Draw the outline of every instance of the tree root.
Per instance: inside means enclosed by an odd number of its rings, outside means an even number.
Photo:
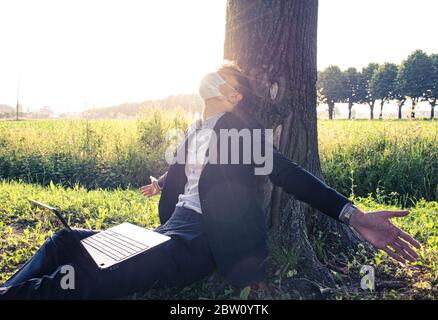
[[[296,249],[299,254],[299,261],[298,272],[304,277],[316,284],[322,288],[335,286],[335,282],[330,270],[319,261],[311,244],[307,232],[307,228],[305,220],[305,205],[292,198],[287,204],[282,215],[282,220],[278,230],[273,230],[272,234],[273,240],[276,244],[285,248]]]

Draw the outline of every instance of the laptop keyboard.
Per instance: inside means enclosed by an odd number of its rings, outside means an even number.
[[[138,253],[149,248],[148,246],[126,237],[120,234],[114,232],[110,230],[106,230],[106,231],[98,233],[90,237],[86,238],[81,241],[113,259],[119,261]]]

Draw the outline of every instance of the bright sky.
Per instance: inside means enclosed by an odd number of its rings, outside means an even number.
[[[222,61],[225,24],[225,0],[155,0],[151,1],[137,0],[74,1],[46,0],[0,0],[0,104],[16,105],[18,78],[20,85],[20,101],[26,110],[48,105],[59,112],[83,110],[88,107],[113,105],[125,102],[134,102],[165,97],[172,94],[196,92],[199,81],[203,74],[215,68]],[[438,0],[403,1],[399,0],[320,0],[318,47],[318,68],[322,69],[330,64],[337,64],[343,68],[350,66],[361,67],[371,61],[382,62],[389,61],[398,63],[418,47],[428,52],[438,52],[438,42],[433,40],[437,22],[435,14],[438,10]]]

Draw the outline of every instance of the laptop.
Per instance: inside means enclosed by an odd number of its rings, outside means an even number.
[[[120,263],[133,257],[143,252],[170,240],[170,237],[129,223],[123,223],[118,225],[97,233],[80,241],[81,245],[96,264],[98,268],[103,269],[114,267]],[[73,232],[59,209],[31,199],[27,199],[35,206],[53,212],[68,231]]]

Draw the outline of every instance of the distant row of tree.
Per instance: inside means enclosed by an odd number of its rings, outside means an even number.
[[[143,112],[156,108],[170,111],[176,109],[180,109],[189,113],[202,112],[202,101],[198,95],[194,94],[180,94],[178,95],[172,95],[162,99],[154,100],[149,100],[137,103],[126,103],[108,107],[90,109],[81,113],[81,117],[89,119],[110,118],[134,118]]]
[[[181,94],[179,95],[172,95],[162,99],[153,100],[149,100],[137,103],[126,103],[108,107],[94,108],[81,112],[72,112],[59,114],[55,114],[51,108],[47,106],[41,107],[39,110],[23,112],[23,108],[20,104],[18,116],[19,119],[39,119],[62,118],[76,118],[99,119],[125,119],[134,118],[143,112],[156,108],[162,109],[167,111],[171,111],[177,109],[191,113],[202,112],[202,101],[198,95],[194,94]],[[10,106],[0,104],[0,119],[16,119],[16,110]]]
[[[380,109],[379,118],[382,119],[384,105],[390,101],[396,102],[398,107],[398,118],[402,119],[402,107],[409,98],[412,103],[410,118],[415,118],[415,111],[417,103],[421,101],[429,101],[431,108],[430,118],[434,119],[434,111],[438,98],[438,54],[427,54],[420,49],[411,54],[399,65],[388,63],[381,64],[371,63],[360,71],[353,67],[343,71],[337,66],[329,66],[324,70],[318,72],[318,99],[320,103],[328,104],[329,119],[333,119],[333,114],[335,103],[348,103],[348,118],[351,119],[351,111],[354,104],[367,104],[370,108],[370,118],[374,119],[374,109],[376,102],[380,100]]]

